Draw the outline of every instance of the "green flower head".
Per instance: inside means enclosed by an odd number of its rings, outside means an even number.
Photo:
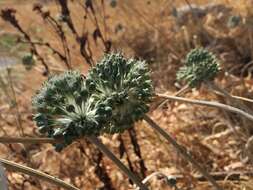
[[[191,87],[195,87],[199,86],[202,82],[207,81],[213,80],[219,71],[220,70],[219,63],[215,55],[205,49],[201,48],[197,49],[194,49],[188,53],[186,57],[185,66],[181,67],[177,73],[177,79],[186,81],[189,86]]]
[[[103,131],[110,134],[115,133],[122,132],[127,129],[133,126],[134,122],[142,118],[145,113],[148,112],[148,107],[147,103],[149,103],[151,99],[153,91],[152,84],[150,77],[150,73],[147,64],[143,61],[132,59],[126,59],[122,54],[118,53],[106,54],[103,59],[93,68],[90,70],[86,82],[88,87],[90,84],[93,91],[92,97],[98,101],[106,105],[108,109],[112,110],[112,115],[110,119],[109,125],[105,125]]]
[[[33,105],[37,113],[34,117],[40,132],[47,134],[48,137],[59,138],[64,139],[63,143],[56,144],[56,148],[60,150],[78,138],[88,135],[99,135],[103,124],[107,123],[105,119],[111,115],[111,110],[107,108],[104,104],[95,101],[91,96],[92,84],[86,85],[85,80],[79,72],[73,71],[67,71],[65,73],[51,77],[46,81],[38,92],[33,98]]]

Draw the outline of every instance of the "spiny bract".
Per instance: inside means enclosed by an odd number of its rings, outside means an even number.
[[[92,97],[98,101],[102,102],[106,105],[110,107],[112,111],[112,115],[110,119],[110,124],[104,127],[104,132],[112,134],[113,133],[123,132],[126,129],[132,127],[135,121],[140,120],[150,107],[146,104],[150,102],[153,91],[152,84],[150,77],[150,73],[147,64],[143,61],[132,59],[126,59],[122,54],[118,53],[114,53],[112,54],[108,54],[93,68],[89,71],[86,82],[88,86],[91,85],[94,89]]]
[[[219,63],[215,55],[202,48],[197,48],[199,49],[194,49],[188,53],[186,57],[185,66],[181,67],[177,73],[177,79],[186,81],[189,86],[192,87],[196,87],[202,83],[200,82],[213,80],[219,71],[220,70],[219,65]]]
[[[62,74],[53,76],[46,81],[38,92],[33,98],[33,105],[37,112],[37,113],[34,117],[40,132],[45,133],[50,137],[59,138],[64,139],[63,143],[56,144],[56,149],[60,150],[76,139],[88,135],[99,135],[103,124],[107,123],[105,119],[111,115],[111,110],[104,104],[97,102],[91,97],[92,85],[86,85],[85,80],[79,72],[73,71],[68,71]]]

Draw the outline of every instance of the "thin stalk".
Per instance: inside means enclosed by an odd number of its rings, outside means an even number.
[[[162,178],[160,177],[164,178],[168,178],[167,177],[164,173],[160,172],[155,172],[149,175],[144,179],[141,181],[145,184],[147,184],[153,177],[157,177]]]
[[[253,115],[253,111],[245,104],[244,103],[243,101],[238,99],[234,97],[228,92],[217,85],[213,82],[208,81],[204,83],[208,86],[209,90],[210,88],[213,92],[214,91],[221,93],[222,95],[223,96],[230,101],[230,103],[252,115]],[[242,125],[244,128],[247,135],[250,135],[250,128],[252,127],[250,123],[249,123],[247,119],[243,118],[242,121]]]
[[[120,156],[118,157],[122,158],[125,153],[126,157],[126,160],[128,164],[128,166],[130,170],[130,171],[134,173],[135,172],[134,169],[133,165],[130,158],[129,154],[127,150],[123,139],[121,133],[119,136],[119,140],[118,138],[120,144],[119,145],[119,150]],[[130,184],[134,184],[133,183],[130,179],[129,182]]]
[[[179,96],[185,93],[190,89],[188,85],[184,85],[186,86],[183,86],[180,90],[173,94],[175,96]],[[166,99],[162,101],[153,109],[159,108],[158,109],[162,107],[168,102],[169,102],[169,99]]]
[[[69,184],[58,178],[54,177],[42,172],[29,167],[25,166],[0,158],[0,163],[7,169],[14,171],[20,172],[31,176],[36,177],[40,179],[56,185],[61,187],[67,190],[81,190],[77,188],[70,184]]]
[[[185,148],[180,145],[163,129],[152,120],[149,116],[145,115],[144,114],[144,119],[150,126],[151,127],[162,135],[167,141],[173,145],[178,152],[179,153],[194,166],[215,188],[217,190],[222,190],[222,189],[208,172],[198,164],[198,162],[192,158],[192,156],[188,153],[187,152]]]
[[[251,110],[242,102],[238,98],[231,95],[230,93],[223,89],[219,87],[219,86],[212,82],[206,82],[205,84],[212,90],[217,91],[230,100],[230,101],[236,103],[234,104],[238,106],[242,109],[243,109],[251,114],[253,114],[252,110]]]
[[[118,166],[133,182],[142,190],[148,190],[148,187],[142,183],[141,179],[139,179],[139,177],[133,174],[118,158],[102,143],[98,138],[94,136],[89,136],[91,137],[87,137],[88,140],[99,148],[101,152],[102,152]]]
[[[185,98],[168,95],[160,94],[155,94],[159,97],[171,100],[178,101],[186,103],[194,104],[204,106],[212,107],[220,109],[234,113],[238,114],[252,121],[253,121],[253,115],[250,114],[238,108],[228,105],[217,102],[211,101],[200,100],[196,100]]]
[[[57,140],[52,138],[48,138],[32,137],[0,137],[0,143],[6,143],[4,144],[11,143],[21,143],[25,144],[29,143],[29,144],[46,143],[55,143],[59,141]]]
[[[140,169],[141,178],[145,178],[146,177],[146,173],[147,169],[143,158],[142,159],[141,148],[138,142],[137,137],[136,131],[134,127],[133,127],[128,130],[128,132],[131,140],[131,144],[132,143],[135,155],[138,157],[138,161]]]
[[[139,178],[140,177],[135,176],[117,157],[116,159],[115,155],[104,145],[103,145],[99,139],[95,137],[87,137],[88,140],[98,147],[101,151],[102,152],[112,160],[122,171],[128,175],[131,180],[141,188],[141,190],[148,190],[148,188],[143,184]],[[24,143],[22,144],[31,143],[55,143],[61,141],[52,138],[48,138],[24,137],[0,137],[0,143]]]
[[[250,103],[253,103],[253,99],[248,98],[240,96],[232,95],[230,94],[232,98],[242,101]],[[218,91],[214,92],[217,93],[217,94],[225,97],[226,96],[222,93]]]
[[[9,67],[7,70],[7,74],[9,75],[7,75],[9,83],[10,83],[10,87],[12,92],[13,98],[13,100],[15,104],[15,109],[16,113],[15,116],[16,122],[18,126],[19,131],[20,130],[19,132],[21,132],[21,135],[24,136],[24,130],[22,126],[21,113],[20,115],[19,107],[16,96],[16,93],[14,89],[12,77],[11,73],[11,69]]]

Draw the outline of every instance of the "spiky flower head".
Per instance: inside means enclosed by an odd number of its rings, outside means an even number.
[[[89,72],[87,78],[86,83],[95,85],[92,97],[98,101],[101,101],[112,109],[112,114],[109,125],[105,126],[103,131],[111,134],[121,132],[133,126],[134,122],[142,118],[145,113],[148,112],[148,107],[147,103],[149,103],[151,99],[152,93],[152,83],[150,77],[150,73],[147,64],[143,61],[138,60],[134,59],[129,59],[125,58],[122,54],[118,53],[106,54],[103,59],[93,68]]]
[[[95,101],[90,95],[94,87],[92,84],[86,85],[85,80],[79,72],[75,71],[67,71],[65,73],[51,77],[46,81],[38,92],[33,98],[33,105],[37,113],[34,117],[40,132],[47,134],[48,137],[59,138],[63,139],[63,142],[56,145],[56,149],[60,150],[76,139],[88,135],[97,135],[101,132],[102,124],[106,124],[106,118],[111,115],[111,110],[103,104]]]
[[[188,53],[186,57],[185,66],[181,67],[177,73],[177,79],[186,81],[189,86],[191,87],[195,87],[199,86],[202,82],[207,81],[213,80],[219,71],[220,70],[219,63],[215,55],[205,49],[201,48],[196,48],[198,49],[194,49]]]

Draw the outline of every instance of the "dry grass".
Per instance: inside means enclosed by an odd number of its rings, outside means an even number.
[[[119,50],[127,54],[148,60],[153,73],[152,77],[157,92],[174,93],[182,87],[175,79],[175,74],[187,52],[192,48],[200,46],[205,46],[217,55],[222,63],[222,70],[216,81],[220,85],[233,94],[252,98],[252,83],[253,37],[252,22],[253,10],[252,1],[244,0],[236,2],[228,0],[217,0],[212,2],[217,4],[221,3],[220,8],[208,8],[203,16],[197,17],[190,10],[185,1],[166,1],[162,0],[152,1],[134,0],[117,3],[116,9],[106,4],[107,30],[107,38],[112,40],[113,50]],[[210,108],[194,106],[182,103],[168,103],[166,109],[153,110],[150,114],[162,127],[173,135],[194,157],[200,163],[210,172],[233,171],[252,171],[252,164],[250,160],[246,160],[245,144],[249,136],[245,135],[240,128],[237,133],[218,134],[228,130],[233,126],[240,127],[246,125],[238,116]],[[93,189],[101,187],[101,183],[94,174],[95,166],[88,159],[91,150],[85,142],[76,142],[60,153],[55,152],[52,146],[47,144],[42,145],[18,144],[0,145],[0,154],[5,158],[43,171],[67,181],[82,189]],[[149,174],[155,171],[162,171],[169,175],[182,175],[179,181],[179,189],[212,189],[207,182],[200,182],[192,177],[197,172],[191,165],[179,157],[172,147],[141,122],[136,124],[137,135],[143,156]],[[26,136],[39,136],[32,120],[31,97],[45,79],[41,74],[42,66],[38,63],[36,67],[27,72],[20,66],[13,68],[13,79],[19,78],[15,83],[16,97],[22,124]],[[43,39],[51,43],[53,47],[62,52],[61,45],[57,37],[38,15],[32,11],[32,4],[26,2],[18,3],[5,2],[0,4],[1,8],[12,7],[18,10],[17,16],[25,30],[33,36],[33,40]],[[13,99],[13,94],[7,97],[3,95],[0,100],[0,131],[0,135],[21,136],[20,132],[17,127],[17,114],[16,109],[8,104],[6,98]],[[10,189],[26,189],[30,190],[43,189],[57,189],[59,188],[19,173],[8,172],[8,177],[10,184]],[[103,163],[117,190],[133,189],[126,178],[108,159],[103,157]],[[77,45],[71,33],[67,30],[67,38],[72,55],[72,65],[86,74],[88,66],[79,54]],[[241,180],[223,180],[219,182],[224,189],[243,190],[252,190],[252,177],[243,176]],[[197,99],[214,100],[229,103],[222,97],[218,96],[204,88],[187,92],[184,96]],[[56,70],[62,70],[66,69],[62,61],[45,48],[40,48],[41,53]],[[73,20],[79,32],[83,31],[82,11],[76,3],[71,3],[70,8],[76,10],[72,13]],[[118,135],[102,137],[103,141],[119,156],[119,146]],[[127,149],[135,168],[138,168],[138,159],[134,153],[128,134],[124,132],[123,137]],[[227,26],[228,19],[234,15],[242,15],[246,24],[242,23],[232,29]],[[99,60],[103,53],[103,46],[100,41],[97,46],[91,39],[90,41],[94,59]],[[16,33],[14,29],[0,19],[0,33]],[[173,7],[183,11],[182,7],[188,8],[188,12],[184,14],[183,20],[172,15]],[[153,180],[151,184],[152,189],[170,189],[163,181]],[[58,8],[53,2],[45,5],[55,18]],[[92,22],[87,21],[86,26],[89,33],[93,32],[95,28]],[[193,3],[205,5],[208,1],[195,1]],[[126,163],[126,155],[121,159]],[[251,121],[246,121],[248,125],[252,125]],[[82,153],[83,148],[87,155]],[[100,24],[104,20],[99,20]],[[247,105],[252,108],[251,104]]]

